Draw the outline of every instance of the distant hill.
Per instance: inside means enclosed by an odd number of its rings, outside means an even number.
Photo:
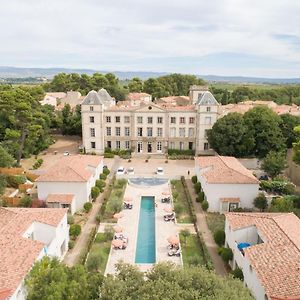
[[[102,73],[106,73],[110,72],[115,74],[120,80],[130,79],[134,77],[138,77],[142,79],[146,79],[150,77],[157,77],[170,74],[166,72],[154,72],[132,71],[106,71],[102,70],[82,69],[56,68],[24,68],[16,67],[0,66],[0,78],[42,78],[51,79],[55,75],[60,72],[69,73],[77,73],[82,74],[84,73],[90,75],[96,72]],[[240,83],[247,83],[260,84],[264,83],[275,84],[291,84],[300,83],[300,78],[264,78],[254,77],[232,76],[204,75],[195,75],[209,82]]]

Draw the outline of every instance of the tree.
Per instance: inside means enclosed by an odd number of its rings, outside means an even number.
[[[280,127],[281,122],[281,118],[269,108],[265,106],[257,106],[250,110],[244,114],[244,120],[247,127],[248,132],[253,136],[255,144],[254,148],[254,152],[255,156],[262,158],[266,156],[268,152],[272,150],[277,151],[282,151],[286,149],[285,143],[285,139],[282,134]]]
[[[253,135],[249,132],[248,128],[245,123],[242,115],[237,113],[229,113],[229,114],[217,120],[217,122],[213,125],[212,129],[208,131],[208,141],[212,148],[221,155],[225,155],[241,157],[246,156],[252,153],[255,145]]]
[[[137,77],[135,77],[129,82],[128,87],[130,92],[141,92],[143,89],[143,83],[141,79]]]
[[[150,270],[146,274],[140,271],[137,266],[129,264],[119,263],[116,266],[116,274],[104,277],[101,273],[95,272],[89,272],[82,266],[69,267],[60,262],[56,259],[51,259],[46,257],[36,263],[27,277],[25,281],[28,293],[27,300],[40,300],[85,299],[90,300],[94,299],[111,300],[125,299],[143,299],[147,300],[156,299],[181,299],[186,300],[190,299],[249,300],[253,299],[248,289],[245,288],[240,281],[231,277],[226,278],[216,275],[215,272],[211,272],[200,266],[190,266],[187,270],[170,263],[158,263]]]
[[[29,274],[26,278],[25,282],[28,294],[26,299],[31,300],[62,300],[69,299],[88,300],[97,299],[99,296],[99,287],[103,280],[103,275],[99,273],[88,273],[83,266],[77,265],[74,267],[68,267],[56,259],[51,259],[48,257],[44,257],[41,261],[36,262]]]
[[[294,209],[294,204],[292,199],[287,197],[279,197],[281,198],[277,198],[272,201],[271,206],[269,210],[272,212],[292,212]]]
[[[264,194],[262,193],[261,193],[254,199],[254,203],[253,201],[255,207],[259,209],[261,210],[259,211],[263,211],[267,208],[268,202],[267,204],[267,200]]]
[[[286,154],[282,152],[280,152],[270,151],[263,160],[262,165],[262,169],[272,178],[279,175],[283,170],[286,166]]]
[[[296,126],[294,130],[296,135],[298,139],[298,141],[293,144],[293,159],[296,163],[300,165],[300,126]]]
[[[225,241],[225,231],[223,230],[217,230],[214,234],[214,239],[217,244],[217,245],[222,246],[224,245]]]
[[[180,234],[183,236],[184,240],[185,245],[187,240],[187,239],[190,235],[190,231],[187,229],[182,229],[180,232]]]
[[[11,167],[13,165],[14,159],[0,144],[0,167]]]
[[[291,148],[294,142],[295,143],[297,139],[296,131],[295,133],[294,129],[295,127],[300,125],[300,116],[296,116],[289,114],[284,114],[279,117],[282,119],[280,126],[283,135],[286,139],[286,144],[287,148]]]
[[[93,188],[92,186],[91,192],[91,196],[94,200],[98,197],[100,193],[100,189],[96,186],[94,186]]]
[[[207,200],[204,200],[201,204],[202,209],[205,211],[207,211],[207,210],[209,206],[209,204]]]

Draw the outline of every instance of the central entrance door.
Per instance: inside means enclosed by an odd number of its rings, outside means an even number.
[[[138,153],[142,153],[142,142],[137,142],[137,151]]]
[[[152,153],[152,142],[148,142],[147,144],[148,148],[148,153]]]

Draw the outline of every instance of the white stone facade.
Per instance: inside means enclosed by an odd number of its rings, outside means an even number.
[[[190,105],[180,106],[161,103],[143,103],[139,106],[132,106],[128,101],[120,102],[116,105],[112,99],[105,90],[100,90],[99,92],[91,91],[82,102],[82,127],[83,145],[87,153],[93,153],[102,154],[106,148],[117,149],[129,149],[136,153],[151,154],[167,153],[167,149],[194,150],[196,154],[204,153],[211,150],[208,144],[206,134],[206,129],[211,129],[213,125],[219,117],[219,104],[210,92],[199,89],[197,92],[197,100],[190,100]],[[193,98],[196,98],[194,90]]]

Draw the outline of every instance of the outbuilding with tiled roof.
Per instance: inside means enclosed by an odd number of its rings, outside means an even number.
[[[205,198],[209,203],[208,211],[215,212],[224,212],[231,211],[239,207],[246,208],[252,208],[254,198],[258,195],[259,183],[258,179],[235,158],[226,156],[220,156],[204,156],[195,158],[195,170],[198,180],[201,184],[202,189]]]

